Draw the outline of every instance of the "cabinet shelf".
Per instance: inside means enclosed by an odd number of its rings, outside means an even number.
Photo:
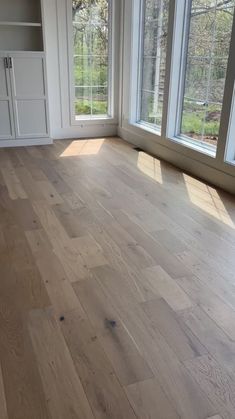
[[[30,27],[41,27],[42,25],[41,23],[31,22],[20,22],[14,21],[16,22],[6,21],[0,21],[0,26],[13,26]]]

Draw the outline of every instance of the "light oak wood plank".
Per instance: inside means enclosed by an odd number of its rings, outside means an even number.
[[[234,418],[235,412],[235,400],[234,396],[235,392],[235,381],[230,378],[229,375],[225,374],[222,367],[210,356],[204,355],[206,356],[199,357],[193,360],[187,361],[185,363],[189,372],[193,376],[200,386],[205,393],[211,401],[219,413],[225,419],[230,419]]]
[[[159,265],[154,267],[143,270],[143,274],[147,284],[146,285],[147,288],[150,287],[153,293],[154,293],[160,297],[164,298],[169,305],[173,310],[181,310],[192,307],[193,303],[192,302],[184,290],[177,284],[175,280],[170,277]]]
[[[196,383],[179,360],[174,352],[160,333],[152,328],[146,315],[139,307],[134,308],[133,306],[129,309],[123,310],[119,313],[129,333],[133,338],[144,357],[157,378],[162,388],[167,395],[176,411],[182,419],[203,419],[208,416],[215,414],[216,412],[212,405]]]
[[[20,181],[15,172],[14,168],[3,168],[5,169],[1,169],[1,172],[5,183],[7,187],[10,199],[15,200],[19,198],[20,199],[27,199],[27,195]]]
[[[76,282],[77,280],[84,279],[91,276],[91,274],[87,266],[80,253],[76,248],[72,241],[70,240],[62,226],[57,219],[52,209],[48,205],[43,202],[35,202],[33,206],[50,241],[53,247],[54,251],[62,264],[67,276],[71,282]]]
[[[41,192],[48,203],[50,205],[60,204],[64,202],[63,201],[61,197],[57,192],[53,185],[49,182],[51,181],[38,181],[37,184],[38,187]]]
[[[186,325],[190,328],[192,332],[203,344],[207,349],[216,359],[223,367],[227,369],[228,373],[232,373],[235,374],[235,344],[222,330],[204,311],[201,307],[197,306],[193,308],[179,313],[178,314]]]
[[[85,262],[85,263],[88,268],[92,268],[102,266],[107,264],[107,260],[106,260],[101,247],[95,240],[91,235],[87,235],[75,239],[73,240],[73,244],[74,246],[79,252]]]
[[[146,232],[136,224],[132,222],[130,218],[122,211],[114,211],[113,213],[121,225],[136,241],[140,246],[142,246],[155,262],[155,265],[160,265],[170,276],[175,277],[187,276],[190,272],[178,259],[158,242],[149,234]],[[154,266],[154,263],[152,264],[148,266]],[[142,264],[142,268],[144,267]]]
[[[79,308],[82,313],[82,308],[78,300],[70,282],[67,277],[62,265],[59,260],[53,252],[48,243],[45,235],[40,231],[32,232],[26,232],[26,235],[34,255],[36,263],[53,306],[58,316],[62,316],[67,312]]]
[[[4,385],[3,381],[1,365],[0,366],[0,407],[1,405],[0,412],[0,419],[8,419],[7,408],[6,400],[5,395]]]
[[[165,393],[162,390],[159,384],[156,379],[152,379],[141,382],[133,384],[126,387],[126,391],[129,399],[138,418],[143,419],[180,419],[180,417],[171,404]]]
[[[74,288],[77,295],[90,320],[94,327],[104,349],[111,362],[116,373],[121,383],[125,385],[140,381],[153,376],[153,374],[147,363],[140,353],[136,344],[124,326],[117,314],[117,313],[110,303],[109,299],[105,296],[100,286],[95,279],[74,284]]]
[[[94,417],[80,381],[75,371],[75,367],[72,360],[70,353],[66,345],[62,335],[52,314],[50,311],[35,310],[30,312],[29,317],[29,330],[37,359],[45,393],[48,401],[48,407],[52,419],[64,419],[68,418],[85,419],[93,419]]]
[[[154,237],[165,247],[173,254],[180,253],[186,250],[187,248],[186,244],[168,230],[166,229],[162,229],[164,230],[159,230],[152,233],[153,237]]]
[[[91,326],[90,322],[85,318],[80,316],[80,312],[74,311],[67,314],[64,321],[61,325],[62,330],[78,373],[91,406],[94,414],[96,418],[119,419],[134,419],[135,416],[122,387],[117,379],[113,369],[100,343],[95,330]]]
[[[156,299],[143,303],[142,306],[150,321],[154,328],[156,328],[165,338],[168,343],[174,351],[179,359],[182,361],[194,358],[195,357],[207,353],[205,348],[187,326],[185,327],[178,319],[175,312],[171,309],[169,305],[162,299]]]
[[[28,310],[35,307],[43,307],[49,303],[48,299],[44,292],[38,293],[35,275],[30,278],[26,270],[22,276],[18,276],[9,261],[5,262],[2,256],[0,261],[1,269],[0,294],[0,356],[2,367],[2,372],[9,418],[16,419],[26,418],[49,419],[46,401],[42,386],[37,364],[29,336],[26,326],[26,318]]]
[[[28,197],[31,201],[35,201],[44,199],[43,195],[40,188],[37,185],[32,176],[30,172],[27,167],[22,166],[15,168],[15,171],[22,184],[24,189],[26,192]]]
[[[225,303],[215,294],[210,290],[205,287],[198,278],[194,277],[183,278],[177,279],[177,283],[181,286],[184,291],[188,293],[194,303],[199,304],[212,320],[227,334],[230,339],[235,340],[235,309],[233,309]]]
[[[64,229],[67,233],[70,238],[73,238],[81,236],[85,236],[86,232],[86,229],[84,229],[83,225],[80,221],[80,217],[77,217],[70,208],[68,204],[64,203],[62,204],[58,204],[54,206],[53,205],[53,210],[55,213],[59,221],[62,225]]]

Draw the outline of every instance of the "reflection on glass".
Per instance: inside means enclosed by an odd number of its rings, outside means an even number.
[[[142,73],[142,77],[140,89],[140,113],[139,118],[140,122],[150,124],[155,129],[160,129],[162,120],[163,99],[165,74],[166,52],[168,14],[169,0],[144,0],[144,25],[143,42]]]
[[[182,114],[181,125],[181,134],[194,140],[201,143],[208,144],[217,145],[219,131],[224,90],[231,35],[234,10],[235,0],[192,0],[187,58]]]

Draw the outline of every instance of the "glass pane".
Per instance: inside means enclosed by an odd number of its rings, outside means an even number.
[[[167,34],[168,14],[169,0],[144,0],[144,20],[143,41],[142,74],[142,78],[140,88],[140,114],[139,118],[140,122],[145,122],[152,125],[153,129],[160,129],[162,120],[163,99],[165,75],[166,53]]]
[[[232,28],[235,0],[227,0],[221,1],[213,0],[192,0],[187,58],[181,125],[181,133],[182,135],[205,144],[217,145],[219,131],[224,90]]]
[[[75,107],[76,115],[90,115],[91,113],[91,88],[89,87],[76,87],[75,90]]]
[[[88,87],[91,83],[91,70],[92,60],[90,56],[75,56],[74,59],[74,70],[75,86],[84,86],[88,85]]]
[[[108,27],[105,23],[101,26],[97,26],[91,25],[89,31],[90,31],[90,35],[91,49],[93,55],[104,55],[108,56]]]
[[[155,94],[151,92],[142,91],[141,102],[142,102],[140,120],[145,122],[149,124],[154,128],[160,126],[161,124],[162,114],[163,98],[163,94],[162,96],[158,94],[157,100]]]
[[[107,88],[105,88],[101,86],[99,87],[100,86],[97,87],[92,89],[92,114],[95,115],[103,115],[107,114],[108,110],[108,99]]]
[[[93,86],[106,86],[107,88],[108,82],[108,57],[106,56],[102,56],[100,57],[94,57],[93,59],[92,72],[92,82]]]
[[[109,61],[108,63],[109,51],[109,0],[73,0],[72,4],[73,16],[73,31],[74,53],[74,73],[75,95],[75,116],[87,115],[91,117],[94,115],[108,115],[108,99]]]

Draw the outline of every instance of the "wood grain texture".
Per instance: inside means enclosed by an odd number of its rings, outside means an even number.
[[[150,321],[154,328],[156,328],[165,338],[168,343],[177,355],[180,360],[184,361],[206,353],[207,352],[205,348],[187,326],[180,323],[175,314],[175,313],[165,301],[164,299],[156,299],[158,300],[153,300],[143,303],[142,306]]]
[[[188,310],[178,313],[178,314],[183,320],[184,324],[188,326],[194,335],[201,341],[208,352],[212,354],[218,362],[226,368],[229,373],[235,372],[235,343],[231,341],[221,328],[219,328],[215,322],[205,313],[201,307],[197,306],[192,309]]]
[[[234,326],[235,322],[235,310],[231,306],[227,304],[218,296],[210,290],[207,289],[197,277],[185,278],[176,279],[178,283],[184,291],[188,293],[194,303],[198,304],[203,307],[204,310],[208,315],[234,342],[235,338],[235,330]]]
[[[4,385],[3,381],[1,365],[0,366],[0,407],[1,405],[0,412],[0,419],[8,419],[7,408],[6,400],[5,395]]]
[[[89,140],[59,140],[50,146],[0,149],[0,419],[235,419],[235,414],[235,213],[235,198],[192,177],[116,138]]]
[[[103,292],[101,287],[96,280],[90,280],[83,282],[77,282],[74,286],[75,291],[83,307],[88,314],[89,318],[95,329],[104,348],[106,353],[110,360],[120,381],[124,385],[130,384],[134,382],[140,381],[153,376],[153,374],[146,361],[141,355],[135,342],[128,332],[113,306]]]
[[[124,389],[122,388],[106,355],[100,343],[95,330],[87,319],[81,316],[76,310],[67,314],[65,320],[62,324],[62,329],[76,368],[95,416],[99,418],[108,418],[112,417],[118,419],[134,419],[135,416],[125,395]]]
[[[126,391],[129,399],[137,416],[143,419],[178,419],[180,418],[176,411],[172,406],[169,400],[162,390],[159,384],[155,378],[148,380],[133,384],[126,387]]]
[[[226,374],[217,362],[210,356],[203,356],[190,361],[186,361],[186,365],[188,369],[195,379],[199,384],[205,393],[222,416],[227,419],[227,418],[232,419],[234,416],[235,398],[234,399],[235,389],[235,382],[230,376]]]
[[[29,329],[38,363],[44,389],[48,402],[48,406],[51,417],[57,419],[69,417],[73,419],[90,419],[94,418],[82,386],[80,381],[75,371],[73,362],[70,353],[61,333],[53,316],[48,310],[44,311],[36,310],[29,313]]]
[[[185,291],[177,284],[175,280],[168,275],[159,265],[155,267],[146,269],[143,271],[143,275],[146,279],[147,287],[149,286],[155,294],[165,299],[167,303],[171,306],[173,310],[182,310],[187,308],[192,307],[192,302]]]

